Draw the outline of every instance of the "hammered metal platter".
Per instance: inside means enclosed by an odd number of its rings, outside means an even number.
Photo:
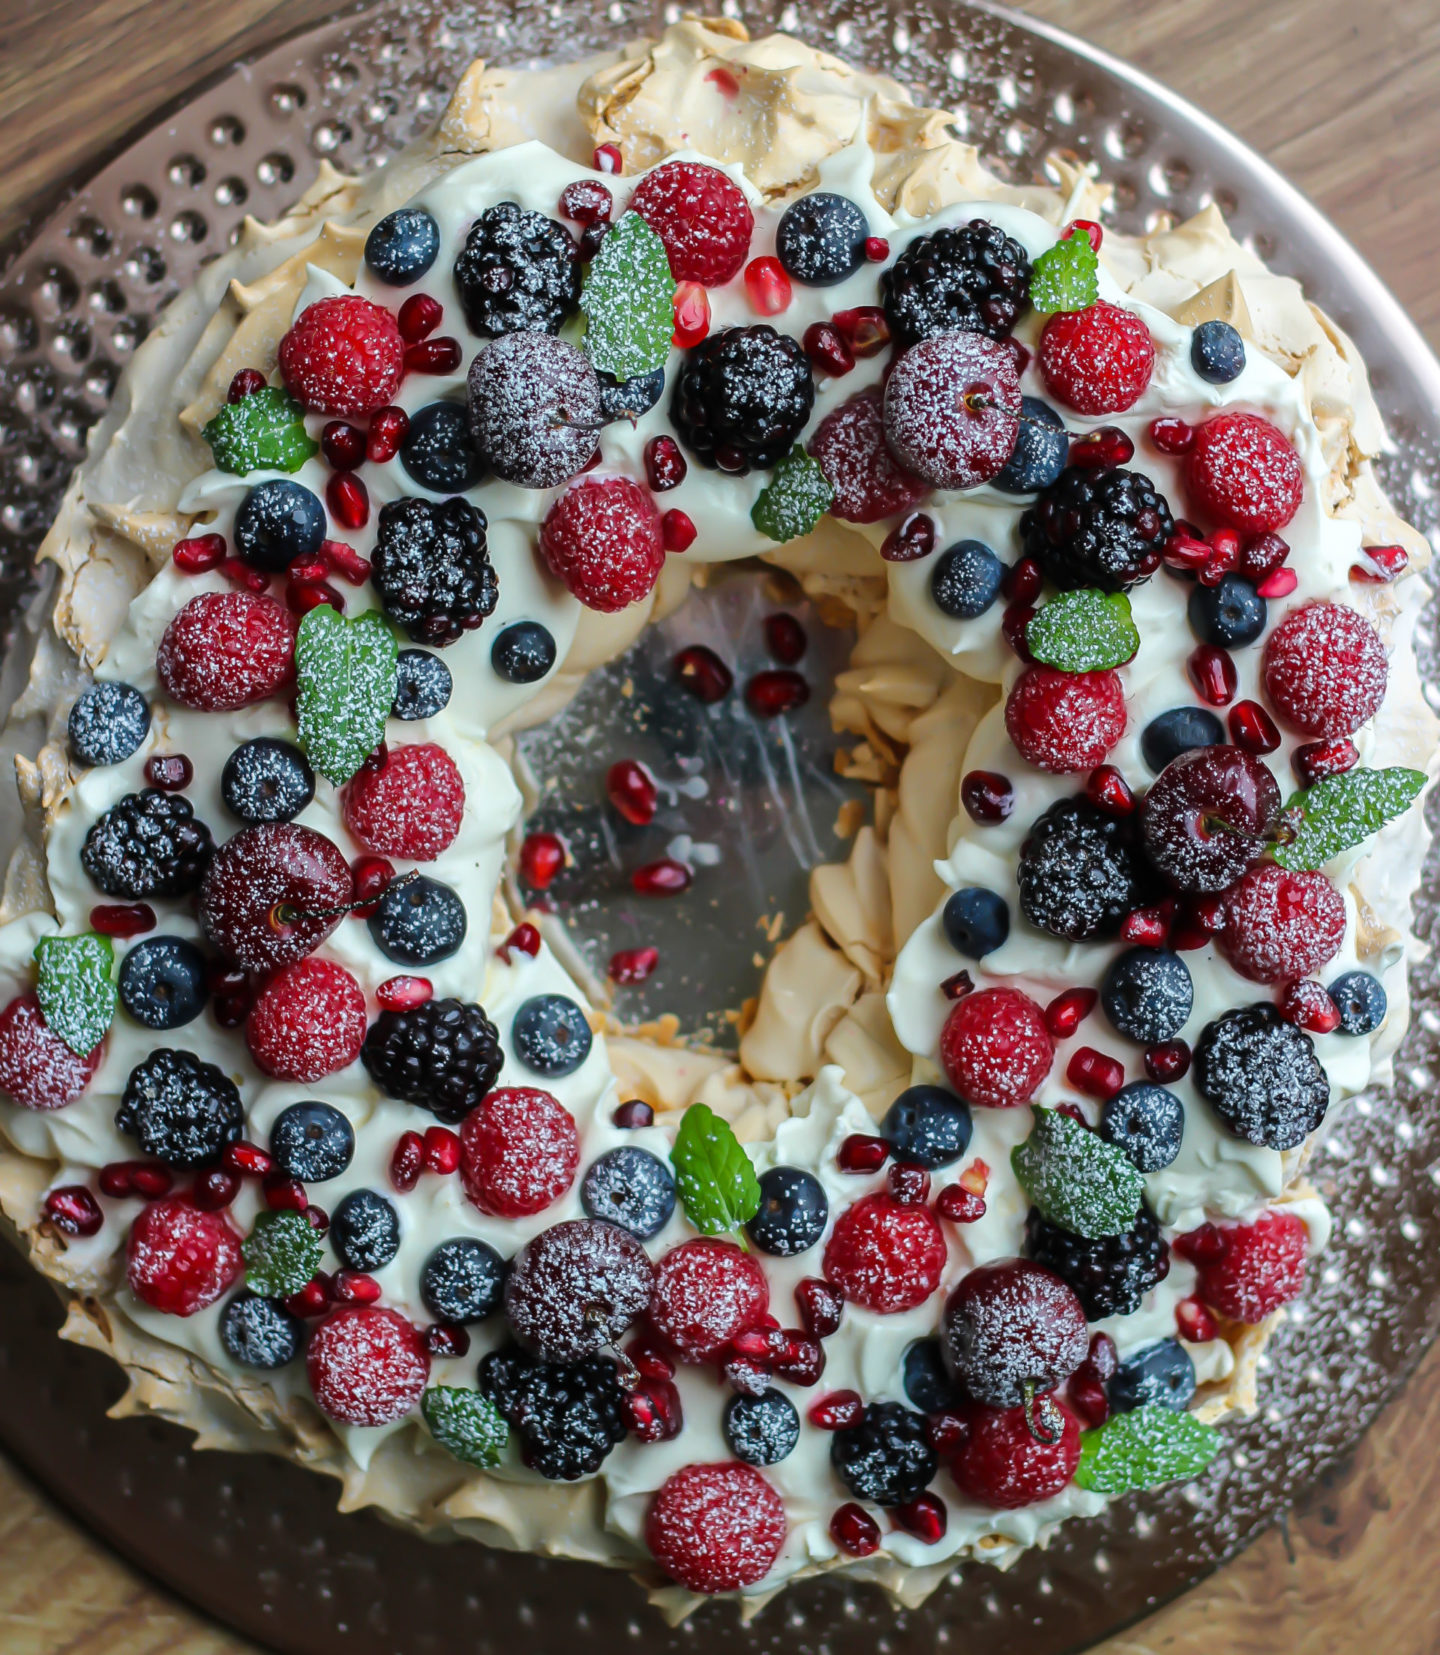
[[[1231,1556],[1345,1456],[1424,1351],[1440,1323],[1440,1295],[1429,1261],[1440,1249],[1440,983],[1429,965],[1414,976],[1415,1018],[1392,1089],[1356,1099],[1315,1165],[1338,1219],[1335,1244],[1266,1356],[1260,1415],[1227,1435],[1227,1452],[1200,1484],[1122,1501],[1001,1574],[978,1566],[959,1573],[921,1610],[895,1613],[875,1592],[816,1582],[792,1590],[745,1628],[724,1604],[668,1630],[628,1580],[605,1570],[416,1539],[367,1514],[338,1515],[333,1483],[267,1457],[195,1452],[187,1435],[158,1421],[105,1419],[123,1384],[107,1360],[59,1343],[56,1297],[14,1254],[0,1248],[0,1443],[57,1499],[120,1552],[202,1610],[285,1655],[498,1655],[518,1647],[549,1655],[576,1644],[751,1655],[895,1655],[983,1646],[989,1655],[1063,1655],[1130,1623]],[[373,167],[435,121],[458,74],[475,54],[506,63],[575,57],[674,20],[678,5],[424,0],[369,9],[293,39],[204,91],[81,186],[0,272],[0,603],[13,672],[31,559],[92,425],[162,306],[231,240],[244,213],[273,217],[306,186],[323,157],[350,171]],[[554,894],[586,959],[599,970],[612,948],[657,941],[665,969],[621,1005],[627,1016],[674,1008],[695,1027],[756,989],[760,916],[803,915],[808,867],[840,850],[833,822],[848,789],[834,777],[824,689],[844,656],[845,637],[811,624],[812,704],[780,733],[736,714],[733,728],[707,733],[666,688],[668,657],[683,642],[711,642],[744,672],[760,666],[759,617],[778,597],[760,576],[699,592],[524,747],[542,786],[540,818],[567,831],[581,866]],[[1168,91],[1070,37],[986,5],[733,4],[754,33],[777,27],[899,77],[959,114],[960,129],[1009,178],[1036,177],[1053,149],[1096,160],[1116,187],[1112,223],[1137,231],[1215,201],[1259,254],[1305,286],[1361,346],[1396,443],[1384,480],[1404,514],[1433,536],[1440,512],[1440,368],[1381,283],[1317,212],[1250,151]],[[622,870],[680,838],[726,848],[724,878],[698,855],[696,889],[657,920],[637,917]],[[666,782],[661,819],[644,844],[617,840],[597,806],[603,765],[622,753],[647,759]],[[1426,867],[1417,930],[1434,940],[1435,866]],[[1421,640],[1427,697],[1439,708],[1432,615]]]

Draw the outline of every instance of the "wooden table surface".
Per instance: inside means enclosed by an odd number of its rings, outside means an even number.
[[[1321,205],[1396,291],[1435,345],[1440,341],[1440,204],[1431,171],[1440,143],[1440,7],[1432,0],[1012,0],[1023,11],[1068,28],[1140,66],[1202,106],[1265,154]],[[1236,1655],[1294,1649],[1308,1655],[1346,1655],[1383,1645],[1387,1655],[1435,1655],[1440,1646],[1440,1359],[1438,1348],[1332,1485],[1207,1583],[1104,1648],[1104,1655]],[[333,10],[321,0],[0,0],[0,240],[7,236],[66,179],[213,70]],[[114,1559],[0,1459],[0,1649],[8,1655],[241,1655],[251,1646],[206,1623]]]

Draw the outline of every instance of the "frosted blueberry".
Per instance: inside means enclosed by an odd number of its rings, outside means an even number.
[[[72,705],[68,721],[68,738],[71,754],[81,763],[92,766],[112,765],[122,762],[140,748],[150,728],[150,708],[140,691],[125,683],[100,681],[87,688]]]

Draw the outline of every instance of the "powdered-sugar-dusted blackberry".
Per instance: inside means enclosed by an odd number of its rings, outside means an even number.
[[[402,498],[382,506],[378,519],[378,538],[372,560],[374,584],[387,613],[414,641],[444,648],[480,625],[494,609],[499,597],[498,579],[488,557],[484,517],[459,497],[438,503],[418,498]]]
[[[107,895],[132,900],[185,895],[197,889],[214,849],[208,826],[195,818],[191,802],[181,795],[150,788],[139,794],[127,794],[92,825],[81,849],[81,864],[95,885]]]
[[[831,1449],[831,1463],[838,1477],[856,1498],[884,1506],[900,1506],[916,1498],[938,1472],[938,1457],[927,1436],[924,1417],[895,1402],[880,1402],[867,1406],[860,1424],[834,1433]]]
[[[670,406],[670,418],[684,446],[704,465],[740,476],[753,468],[768,469],[787,453],[806,424],[814,403],[814,386],[809,362],[799,341],[765,324],[720,329],[687,352],[675,380]]]
[[[1282,1019],[1273,1004],[1262,1003],[1231,1010],[1206,1026],[1194,1051],[1195,1085],[1232,1133],[1247,1142],[1277,1150],[1294,1149],[1320,1125],[1329,1104],[1330,1086],[1309,1034]]]
[[[581,1219],[552,1226],[527,1243],[514,1260],[505,1284],[505,1315],[513,1333],[522,1346],[549,1362],[576,1362],[615,1343],[649,1305],[656,1273],[642,1245],[626,1231],[603,1221]]]
[[[120,1131],[136,1138],[143,1154],[182,1170],[215,1164],[225,1147],[241,1138],[245,1119],[239,1091],[232,1080],[216,1066],[185,1050],[158,1048],[132,1070],[114,1121]]]
[[[520,1436],[524,1462],[549,1480],[571,1481],[597,1472],[608,1454],[625,1436],[624,1395],[613,1358],[593,1354],[573,1363],[555,1364],[512,1349],[489,1353],[480,1365],[480,1390]]]
[[[453,1124],[462,1121],[492,1088],[504,1062],[496,1029],[479,1005],[448,997],[431,1000],[406,1012],[382,1011],[368,1030],[360,1056],[366,1069],[386,1094],[429,1109],[439,1119]]]
[[[556,332],[578,304],[582,276],[574,241],[564,226],[540,213],[523,209],[513,202],[502,202],[481,214],[472,225],[453,269],[467,321],[473,332],[492,339],[516,331]]]
[[[597,451],[602,417],[600,385],[594,368],[585,354],[572,345],[544,333],[522,332],[504,335],[475,358],[468,375],[470,426],[476,450],[497,478],[521,487],[539,489],[557,487],[582,471]]]
[[[1023,245],[989,221],[978,217],[965,226],[945,227],[911,240],[881,279],[884,308],[894,337],[903,348],[936,334],[960,331],[979,332],[1000,340],[1010,332],[1027,303],[1032,264]]]
[[[1069,941],[1083,941],[1115,934],[1126,914],[1136,906],[1142,875],[1127,821],[1094,807],[1083,796],[1057,801],[1036,820],[1020,851],[1017,873],[1021,909],[1028,921],[1042,930]]]
[[[1135,1313],[1147,1292],[1169,1274],[1169,1249],[1150,1206],[1142,1204],[1131,1228],[1121,1233],[1086,1239],[1053,1224],[1032,1208],[1026,1220],[1026,1254],[1064,1280],[1076,1294],[1089,1321]]]
[[[1038,562],[1045,575],[1062,590],[1093,588],[1115,591],[1125,590],[1148,578],[1159,566],[1164,545],[1175,529],[1169,503],[1145,474],[1120,469],[1071,466],[1043,490],[1019,521],[1024,554]]]

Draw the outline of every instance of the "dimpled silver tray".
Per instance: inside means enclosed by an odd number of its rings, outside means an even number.
[[[1260,1415],[1227,1434],[1227,1451],[1199,1484],[1124,1500],[1001,1574],[978,1566],[958,1573],[921,1611],[895,1612],[874,1592],[821,1582],[796,1587],[744,1629],[730,1605],[708,1605],[680,1629],[667,1629],[627,1579],[605,1570],[416,1539],[369,1515],[338,1516],[331,1482],[265,1457],[194,1452],[185,1434],[158,1421],[105,1419],[123,1384],[112,1363],[59,1343],[56,1297],[14,1254],[0,1249],[0,1442],[50,1493],[115,1548],[199,1608],[274,1649],[301,1655],[486,1655],[590,1646],[748,1655],[897,1655],[983,1644],[989,1655],[1061,1655],[1130,1623],[1231,1556],[1345,1456],[1427,1347],[1440,1315],[1431,1259],[1440,1248],[1440,1117],[1432,1101],[1440,1055],[1440,987],[1428,965],[1414,977],[1415,1019],[1391,1090],[1359,1098],[1327,1141],[1316,1171],[1340,1219],[1333,1248],[1266,1356]],[[365,11],[292,40],[207,89],[86,182],[0,272],[0,592],[14,657],[32,557],[86,436],[162,305],[228,244],[243,213],[272,217],[303,189],[323,156],[348,169],[370,168],[436,119],[459,72],[474,54],[505,62],[576,56],[653,28],[680,10],[643,4],[425,3]],[[623,1010],[677,1009],[691,1024],[755,991],[759,914],[803,914],[807,868],[840,848],[831,827],[845,791],[833,776],[824,691],[845,640],[811,626],[812,704],[783,731],[759,729],[740,712],[722,741],[707,735],[665,689],[669,654],[683,642],[710,641],[743,672],[762,664],[758,619],[772,600],[756,578],[696,596],[525,748],[547,787],[541,813],[581,847],[588,876],[554,894],[597,970],[614,947],[656,941],[663,969]],[[1261,256],[1305,285],[1361,345],[1397,445],[1384,477],[1403,513],[1433,534],[1440,481],[1440,367],[1376,277],[1310,205],[1225,131],[1154,83],[1073,39],[992,7],[834,3],[734,6],[756,33],[777,26],[902,79],[960,113],[960,126],[1010,178],[1036,177],[1052,149],[1095,159],[1117,187],[1113,224],[1135,230],[1215,200]],[[598,804],[604,765],[622,754],[644,757],[676,787],[648,840],[608,838]],[[682,835],[721,851],[683,902],[640,911],[622,873]],[[1427,866],[1417,930],[1433,940],[1436,872]],[[1425,691],[1438,707],[1432,625],[1423,629]]]

